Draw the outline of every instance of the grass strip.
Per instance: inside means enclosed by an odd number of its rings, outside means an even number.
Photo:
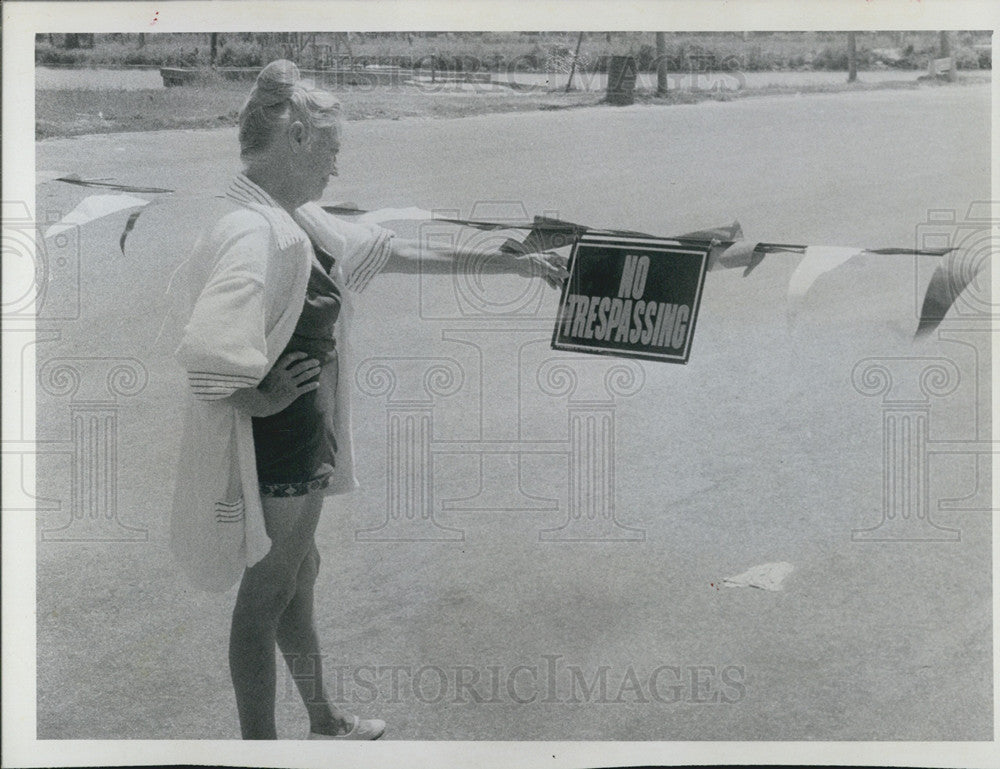
[[[41,139],[99,133],[224,127],[236,125],[238,112],[247,94],[247,84],[222,81],[203,86],[140,90],[92,89],[36,90],[36,138]],[[598,106],[605,96],[598,92],[515,90],[480,92],[425,91],[417,87],[348,90],[341,93],[344,118],[349,121],[372,119],[396,119],[417,117],[454,118],[485,114]],[[699,103],[707,100],[724,101],[761,96],[831,93],[945,86],[937,80],[786,86],[775,85],[736,91],[674,90],[663,96],[647,91],[636,91],[636,103],[662,105]],[[989,73],[978,75],[963,75],[959,84],[990,82]]]

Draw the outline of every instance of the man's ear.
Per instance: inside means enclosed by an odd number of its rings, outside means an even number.
[[[305,125],[300,121],[295,121],[288,127],[288,135],[290,143],[296,148],[302,148],[306,144],[308,137],[308,132]]]

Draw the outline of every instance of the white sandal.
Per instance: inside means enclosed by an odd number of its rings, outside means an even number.
[[[307,739],[330,739],[353,740],[376,740],[382,737],[386,729],[386,723],[380,719],[361,719],[355,714],[351,730],[344,734],[328,735],[310,731]]]

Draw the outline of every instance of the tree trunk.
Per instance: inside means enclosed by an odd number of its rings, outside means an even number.
[[[215,66],[217,57],[218,43],[218,33],[210,33],[210,65]]]
[[[657,96],[665,96],[668,92],[668,87],[666,45],[665,33],[661,32],[655,33],[656,39]]]
[[[566,94],[570,92],[574,76],[580,49],[585,32],[581,31],[579,35],[567,83],[565,90]]]
[[[942,31],[939,33],[940,47],[940,58],[950,57],[950,40],[947,31]]]
[[[856,32],[848,32],[848,83],[852,83],[857,81],[857,65],[856,42]]]

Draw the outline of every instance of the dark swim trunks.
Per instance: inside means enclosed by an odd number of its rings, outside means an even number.
[[[336,445],[325,400],[317,389],[300,396],[281,412],[252,420],[258,480],[261,495],[267,497],[299,496],[328,487],[335,463]],[[341,295],[329,274],[334,265],[334,258],[314,245],[314,257],[308,282],[305,303],[294,332],[281,357],[292,352],[303,352],[320,362],[322,375],[330,380],[332,389],[336,390],[337,356],[334,330],[341,306]]]

